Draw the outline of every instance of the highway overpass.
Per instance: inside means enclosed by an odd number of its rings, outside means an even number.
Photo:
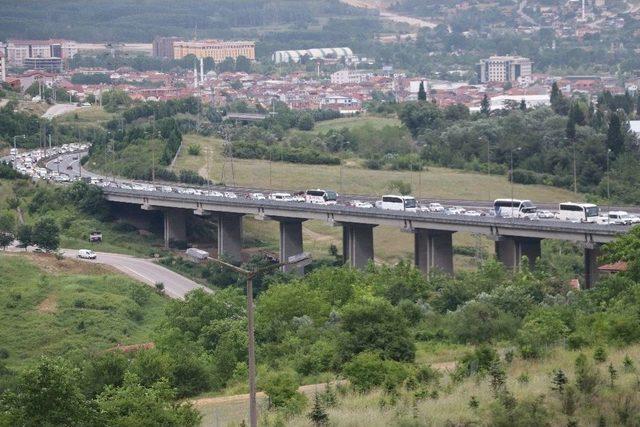
[[[186,215],[209,216],[218,223],[218,253],[239,261],[242,244],[242,224],[244,215],[252,215],[255,219],[279,221],[280,227],[280,258],[284,259],[303,252],[302,223],[307,220],[319,220],[343,228],[343,253],[348,264],[359,269],[374,258],[373,228],[379,225],[393,226],[414,235],[415,266],[426,274],[438,270],[449,273],[453,273],[453,254],[452,235],[456,232],[467,232],[484,235],[495,241],[496,255],[508,268],[519,269],[522,258],[526,256],[532,265],[541,254],[541,239],[552,239],[568,241],[580,244],[584,249],[585,271],[585,285],[590,288],[597,279],[597,259],[601,245],[630,230],[628,226],[605,225],[559,221],[538,221],[492,217],[472,217],[421,212],[403,212],[361,208],[339,205],[322,205],[264,200],[235,199],[220,197],[133,190],[105,187],[103,191],[107,201],[139,205],[143,210],[158,210],[163,212],[165,244],[186,240]]]

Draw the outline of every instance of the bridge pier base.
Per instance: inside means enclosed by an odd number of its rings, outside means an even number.
[[[242,214],[235,214],[221,213],[217,215],[218,233],[218,256],[224,256],[235,263],[241,261],[242,237]]]
[[[534,267],[537,259],[541,257],[541,239],[534,238],[512,237],[503,237],[499,240],[495,242],[495,249],[497,258],[509,269],[514,270],[518,270],[521,265],[522,257],[527,256],[530,269]]]
[[[593,248],[584,248],[584,279],[585,281],[584,285],[585,289],[589,289],[593,287],[597,282],[599,278],[598,263],[598,258],[600,255],[600,245],[595,245]]]
[[[169,248],[172,241],[177,241],[186,242],[186,216],[184,211],[180,209],[167,209],[163,210],[164,240],[165,248]]]
[[[295,219],[279,219],[280,241],[280,262],[288,262],[289,257],[301,254],[303,251],[303,237],[302,226],[303,220]],[[298,267],[291,265],[287,266],[282,266],[282,272],[294,272],[300,274],[304,274],[304,267]]]
[[[355,268],[364,268],[368,263],[374,259],[373,229],[375,225],[352,223],[343,223],[343,252],[345,264]]]
[[[415,254],[415,265],[423,274],[428,275],[436,271],[440,271],[452,275],[453,273],[453,258],[452,231],[421,229],[415,229]]]

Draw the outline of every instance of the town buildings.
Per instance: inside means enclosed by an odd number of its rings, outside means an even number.
[[[510,82],[529,83],[532,75],[532,61],[528,58],[516,56],[493,56],[489,58],[481,60],[477,65],[478,78],[481,83],[494,82]]]
[[[40,70],[52,72],[61,72],[63,69],[63,62],[62,58],[58,57],[31,57],[27,58],[24,58],[22,66],[26,68],[32,70]]]
[[[6,59],[3,52],[0,52],[0,82],[5,82],[7,78],[6,65]]]
[[[188,55],[193,55],[199,58],[211,58],[216,62],[221,62],[227,58],[237,59],[239,56],[243,56],[251,60],[255,60],[255,41],[232,41],[210,40],[196,40],[192,41],[173,41],[173,55],[174,59],[180,59]]]
[[[331,74],[331,84],[358,84],[363,83],[367,81],[372,77],[373,77],[373,73],[360,70],[344,69]]]
[[[9,39],[5,47],[8,65],[23,66],[26,58],[58,58],[62,60],[72,59],[78,52],[78,47],[76,41],[62,40],[23,40]]]

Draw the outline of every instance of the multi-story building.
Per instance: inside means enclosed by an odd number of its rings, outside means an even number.
[[[255,41],[232,41],[210,40],[197,40],[195,41],[177,41],[173,42],[173,55],[175,59],[180,59],[188,55],[194,55],[198,58],[212,58],[215,62],[220,62],[227,58],[232,58],[236,59],[241,55],[251,60],[255,60]]]
[[[154,39],[152,44],[153,54],[154,57],[174,59],[174,42],[183,42],[183,39],[178,37],[161,37],[159,36]]]
[[[25,58],[23,61],[23,66],[28,69],[33,70],[39,70],[53,72],[61,72],[63,69],[63,62],[62,58],[56,57],[34,57],[32,58]]]
[[[492,82],[525,82],[531,80],[532,70],[532,61],[528,58],[516,56],[493,56],[489,58],[481,60],[477,65],[477,69],[478,77],[481,83]]]
[[[13,65],[20,66],[24,65],[24,60],[28,58],[59,58],[65,60],[73,58],[78,52],[78,47],[75,41],[61,40],[8,40],[6,46],[7,60],[8,64]]]
[[[373,77],[372,73],[360,70],[344,69],[331,74],[331,84],[359,84],[368,81]]]
[[[3,52],[0,52],[0,82],[5,82],[6,80],[6,59]]]

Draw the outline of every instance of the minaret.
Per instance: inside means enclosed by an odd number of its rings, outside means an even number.
[[[198,74],[196,64],[194,64],[194,71],[193,69],[194,75],[194,88],[195,90],[198,86]]]
[[[201,86],[204,86],[204,58],[201,57],[200,60],[200,82]]]
[[[586,8],[585,4],[586,0],[582,0],[582,20],[585,21],[586,21]]]

